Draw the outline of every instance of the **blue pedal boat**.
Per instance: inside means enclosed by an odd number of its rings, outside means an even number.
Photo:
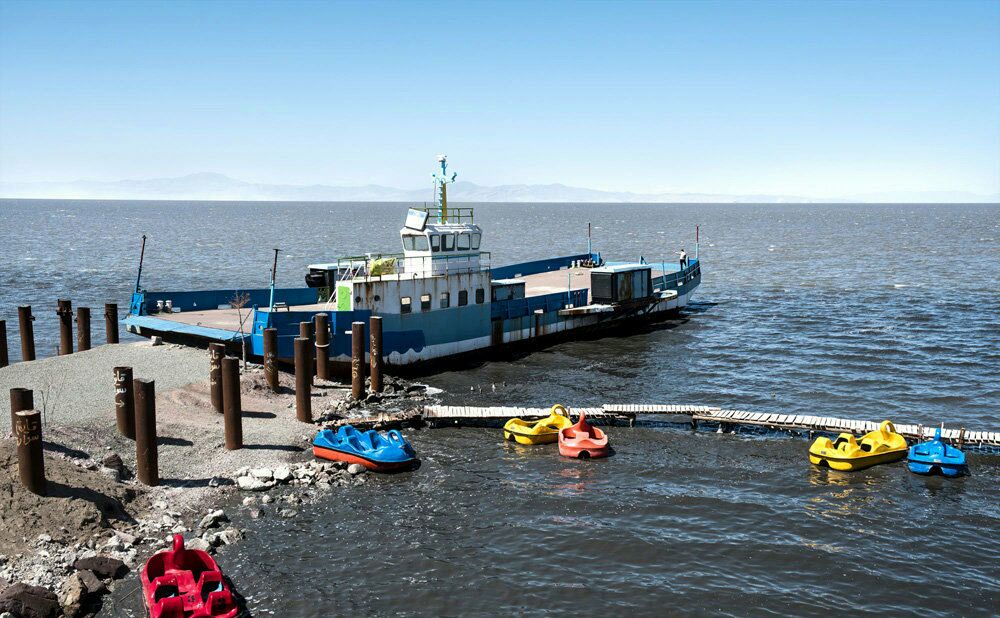
[[[933,440],[914,445],[908,451],[907,463],[911,472],[927,475],[937,473],[947,477],[955,477],[964,475],[967,471],[965,454],[960,450],[945,443],[941,440],[941,429],[937,427]]]
[[[357,463],[373,471],[388,472],[415,469],[420,463],[413,448],[397,430],[390,430],[384,435],[374,430],[360,432],[351,425],[341,427],[335,432],[330,429],[321,430],[313,440],[313,452],[316,457],[329,460]]]

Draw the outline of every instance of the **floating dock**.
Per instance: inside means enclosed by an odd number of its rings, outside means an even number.
[[[570,408],[571,413],[585,412],[588,419],[611,423],[623,422],[633,427],[639,415],[687,417],[687,421],[696,430],[701,423],[716,427],[723,433],[748,428],[781,432],[805,432],[811,437],[813,433],[849,433],[860,435],[878,429],[880,421],[860,420],[821,416],[760,413],[709,406],[673,404],[606,404],[598,407]],[[345,419],[337,423],[371,427],[382,427],[406,425],[427,425],[431,427],[477,426],[499,426],[511,418],[544,418],[550,414],[550,407],[522,407],[500,406],[491,407],[430,405],[410,414],[381,415],[362,419]],[[1000,432],[972,430],[962,427],[942,429],[942,440],[962,447],[991,452],[1000,452]],[[932,438],[937,426],[911,423],[898,423],[894,421],[896,431],[911,443]]]

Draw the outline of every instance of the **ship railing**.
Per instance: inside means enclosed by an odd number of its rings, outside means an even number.
[[[407,256],[402,253],[372,254],[345,257],[337,259],[337,270],[340,274],[340,281],[347,281],[355,279],[388,278],[404,278],[411,277],[485,272],[491,270],[491,253],[484,251],[454,255],[438,254],[427,256]]]
[[[470,207],[449,207],[447,210],[447,223],[452,224],[459,224],[463,223],[474,224],[474,209]],[[423,206],[414,209],[428,213],[428,219],[440,222],[445,210],[439,207]]]

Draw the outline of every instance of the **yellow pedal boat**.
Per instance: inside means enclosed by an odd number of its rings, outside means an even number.
[[[564,406],[557,404],[551,408],[549,417],[533,422],[515,418],[508,421],[503,428],[505,440],[515,441],[519,444],[528,445],[548,444],[556,442],[560,431],[573,425],[568,412]]]
[[[886,420],[881,423],[879,429],[866,434],[858,441],[851,433],[841,433],[834,442],[827,437],[818,437],[809,449],[809,458],[811,463],[818,466],[825,465],[834,470],[851,471],[863,469],[874,465],[896,461],[906,457],[908,448],[905,438],[896,432],[891,421]]]

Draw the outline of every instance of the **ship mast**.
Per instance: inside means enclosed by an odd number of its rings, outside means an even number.
[[[448,174],[446,155],[438,155],[437,160],[440,164],[440,171],[433,173],[432,177],[434,180],[437,205],[439,209],[439,223],[447,223],[448,216],[447,203],[447,184],[454,183],[457,173],[451,173],[450,178]]]

